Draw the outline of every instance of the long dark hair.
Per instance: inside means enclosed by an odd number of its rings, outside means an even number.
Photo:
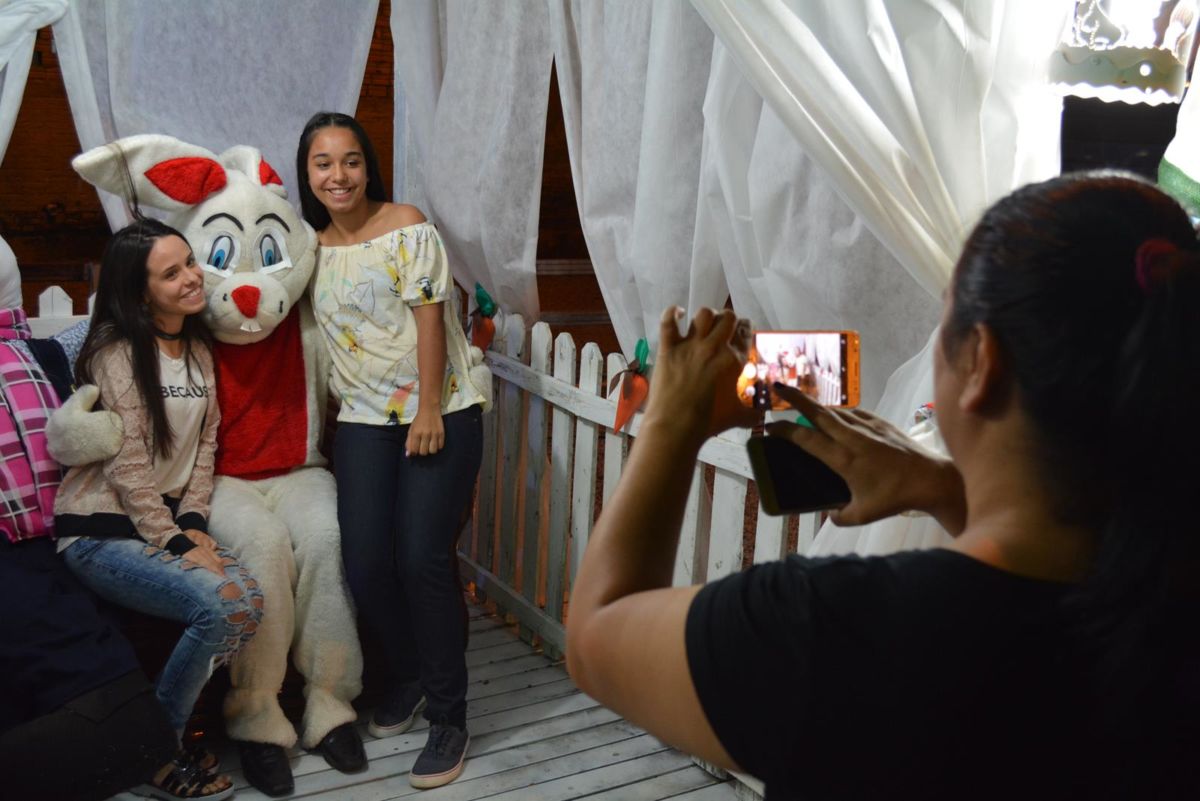
[[[1192,500],[1200,442],[1194,409],[1200,397],[1200,245],[1185,210],[1156,187],[1132,175],[1110,172],[1072,174],[1022,188],[991,207],[969,237],[956,268],[942,346],[950,353],[976,323],[987,325],[1000,344],[1023,409],[1037,431],[1040,479],[1049,489],[1061,522],[1089,527],[1098,535],[1092,573],[1066,603],[1097,692],[1122,687],[1105,699],[1130,698],[1130,687],[1148,692],[1159,679],[1174,644],[1198,639],[1192,631],[1170,633],[1170,617],[1182,594],[1193,593],[1199,537]],[[1138,700],[1108,720],[1131,715]]]
[[[185,237],[177,230],[153,218],[141,218],[113,234],[104,252],[90,328],[77,359],[75,374],[77,384],[95,383],[94,362],[96,356],[106,347],[124,342],[129,344],[135,385],[147,408],[151,419],[155,450],[166,459],[172,452],[173,438],[160,389],[159,358],[152,312],[145,301],[148,281],[147,258],[156,241],[164,236],[177,236],[186,243]],[[199,370],[194,351],[197,342],[208,348],[211,344],[211,334],[198,313],[185,316],[181,333],[189,379],[194,365]]]
[[[296,167],[302,216],[317,231],[323,230],[331,221],[329,213],[312,192],[308,179],[308,159],[312,141],[318,131],[328,127],[340,127],[350,130],[358,141],[364,156],[368,181],[366,187],[366,197],[371,200],[386,202],[390,201],[390,191],[383,180],[377,156],[371,141],[359,122],[351,116],[337,112],[321,111],[312,116],[304,127],[299,141],[296,158]]]

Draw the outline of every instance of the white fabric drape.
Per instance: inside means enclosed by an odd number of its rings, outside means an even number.
[[[536,251],[547,100],[552,59],[543,0],[513,0],[501,3],[479,3],[472,0],[417,0],[392,3],[391,29],[395,48],[395,197],[420,207],[440,228],[457,280],[469,291],[478,280],[507,312],[520,312],[531,323],[540,315],[536,282]]]
[[[0,4],[0,163],[4,158],[17,118],[29,72],[37,31],[61,18],[66,9],[67,0],[10,0]],[[0,308],[21,308],[20,277],[15,256],[7,243],[0,238]]]
[[[67,0],[10,0],[6,3],[0,3],[0,161],[3,160],[19,110],[31,62],[37,31],[61,18],[66,9]]]
[[[316,0],[209,0],[203,3],[165,3],[154,0],[71,0],[67,14],[53,27],[58,54],[80,144],[86,150],[124,136],[142,133],[167,134],[218,153],[238,143],[256,146],[283,180],[296,203],[295,150],[305,120],[318,110],[355,112],[377,12],[377,0],[333,5]],[[111,226],[118,227],[128,220],[120,200],[100,193]]]
[[[921,287],[934,297],[945,287],[963,237],[988,204],[1018,185],[1054,175],[1059,169],[1058,147],[1061,101],[1049,91],[1045,78],[1046,65],[1071,5],[1027,0],[974,0],[952,3],[935,0],[848,0],[835,4],[816,4],[794,0],[764,0],[751,4],[717,0],[692,0],[741,72],[852,210]],[[815,552],[859,550],[869,541],[878,552],[930,541],[930,522],[905,517],[861,529],[823,530],[814,547]],[[906,427],[916,406],[931,399],[931,338],[921,353],[900,368],[889,381],[877,410],[896,423]],[[862,272],[858,284],[870,289],[878,266],[857,262],[841,267]],[[730,96],[746,105],[745,91]],[[878,345],[864,339],[864,352]]]
[[[831,179],[814,163],[774,111],[748,83],[724,47],[716,45],[704,113],[704,140],[690,307],[720,306],[728,293],[738,313],[753,320],[759,329],[854,329],[861,337],[861,406],[872,409],[878,403],[889,375],[924,344],[937,319],[938,302],[918,285],[840,197]]]
[[[547,0],[573,180],[582,225],[593,267],[622,350],[631,359],[637,339],[646,335],[654,345],[659,317],[668,304],[687,304],[703,124],[701,113],[712,48],[713,34],[691,6],[678,0],[649,3],[639,0]]]

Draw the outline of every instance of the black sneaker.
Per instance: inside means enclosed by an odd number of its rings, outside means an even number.
[[[421,693],[419,684],[414,684],[387,699],[376,708],[368,725],[368,731],[374,738],[382,738],[402,733],[411,728],[417,716],[426,707],[426,697]]]
[[[429,789],[447,784],[459,776],[463,770],[465,755],[469,742],[469,736],[466,730],[447,724],[433,723],[425,746],[410,772],[410,784],[417,789]]]

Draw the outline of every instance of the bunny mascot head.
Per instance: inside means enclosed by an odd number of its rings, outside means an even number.
[[[345,765],[346,728],[357,717],[349,702],[359,693],[362,662],[351,604],[342,574],[334,483],[316,446],[322,429],[329,366],[307,298],[301,300],[315,267],[316,235],[287,201],[281,179],[255,148],[237,145],[219,155],[161,134],[129,137],[81,154],[72,163],[77,172],[93,185],[168,213],[168,221],[185,235],[204,271],[208,304],[204,315],[217,340],[214,352],[221,419],[210,534],[233,550],[259,583],[266,599],[265,614],[256,635],[231,666],[232,688],[225,702],[227,732],[240,743],[247,777],[261,789],[286,790],[291,775],[279,775],[280,760],[269,749],[293,746],[298,736],[279,707],[277,694],[285,675],[289,647],[296,642],[294,662],[307,681],[301,739],[306,748],[320,748],[335,766]]]
[[[142,134],[81,154],[72,163],[77,172],[93,185],[119,195],[132,190],[138,204],[170,212],[170,223],[184,233],[204,271],[209,304],[204,315],[218,340],[232,344],[247,344],[263,340],[278,326],[303,293],[313,271],[317,241],[314,231],[292,209],[279,176],[254,147],[236,146],[217,156],[206,150],[166,136]]]

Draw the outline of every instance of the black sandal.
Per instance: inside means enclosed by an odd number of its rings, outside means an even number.
[[[181,749],[172,761],[166,774],[161,777],[139,786],[132,791],[136,794],[166,801],[177,801],[181,799],[196,801],[220,801],[232,795],[234,789],[232,781],[226,776],[214,774],[204,769],[197,761],[193,760],[188,751]]]
[[[220,760],[217,755],[196,741],[195,743],[183,746],[183,752],[188,759],[207,772],[216,774],[220,767]]]

